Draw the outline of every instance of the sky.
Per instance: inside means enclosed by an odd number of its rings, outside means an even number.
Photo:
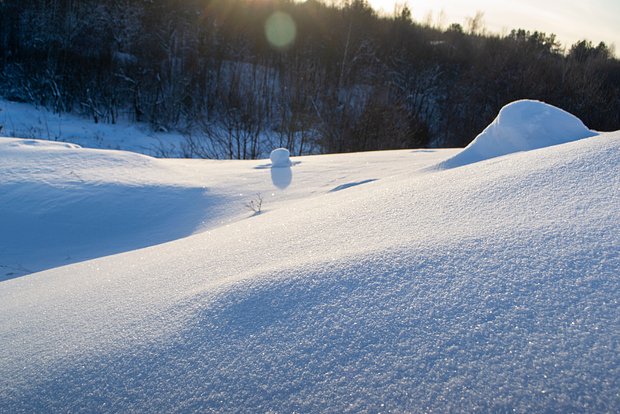
[[[620,0],[453,0],[368,0],[373,7],[392,14],[395,4],[401,4],[406,1],[412,11],[415,21],[425,21],[431,12],[433,24],[440,24],[444,27],[452,23],[464,24],[466,18],[474,16],[478,10],[484,12],[484,23],[488,31],[498,33],[507,33],[514,28],[543,31],[548,34],[555,33],[563,46],[569,46],[579,40],[587,39],[596,44],[602,40],[609,45],[614,44],[617,55],[620,49]]]

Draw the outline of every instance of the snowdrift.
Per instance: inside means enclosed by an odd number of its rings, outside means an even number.
[[[163,160],[128,152],[93,150],[66,143],[26,139],[0,138],[0,281],[51,268],[167,242],[247,218],[248,211],[245,205],[259,194],[265,199],[264,210],[269,211],[286,202],[328,192],[340,186],[353,186],[357,183],[403,173],[419,164],[425,165],[438,159],[436,154],[415,155],[404,152],[397,152],[306,157],[303,164],[292,165],[287,156],[288,168],[265,168],[265,160],[249,161]],[[373,163],[373,171],[367,171],[367,163]]]
[[[616,412],[620,406],[619,308],[620,238],[620,132],[499,158],[493,163],[476,163],[457,169],[412,171],[413,160],[428,156],[419,167],[435,164],[454,152],[425,155],[406,151],[357,156],[302,157],[293,169],[293,183],[284,193],[304,190],[304,197],[282,199],[264,213],[166,244],[45,271],[0,283],[0,412],[89,411],[200,412],[475,412]],[[252,164],[217,164],[222,182],[241,166],[249,171],[243,178],[259,176],[269,179],[269,171]],[[347,160],[353,160],[348,167],[358,172],[342,174]]]
[[[192,234],[201,224],[210,201],[203,187],[181,182],[180,177],[163,163],[149,157],[130,153],[85,149],[73,144],[45,141],[2,138],[0,142],[0,221],[0,281],[49,268],[174,240]]]
[[[442,163],[439,168],[453,168],[516,152],[542,148],[569,142],[593,136],[597,133],[588,129],[583,122],[573,115],[551,105],[539,101],[527,100],[521,100],[509,104],[503,107],[494,121],[467,146],[463,151]]]

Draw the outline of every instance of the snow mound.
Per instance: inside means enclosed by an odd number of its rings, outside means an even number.
[[[126,152],[85,149],[75,144],[28,139],[4,139],[0,140],[0,255],[0,281],[54,267],[170,241],[191,234],[200,226],[205,214],[203,210],[209,202],[202,187],[189,184],[179,185],[179,178],[169,170],[164,162],[145,156]]]
[[[516,152],[532,150],[565,143],[597,135],[597,133],[588,129],[579,118],[563,110],[543,102],[532,100],[518,100],[503,107],[493,122],[468,145],[462,152],[440,164],[440,168],[453,168]]]
[[[272,167],[277,168],[283,168],[291,166],[290,156],[290,152],[285,148],[277,148],[272,151],[270,155],[270,159],[272,163]]]

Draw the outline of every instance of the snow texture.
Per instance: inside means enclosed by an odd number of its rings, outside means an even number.
[[[55,203],[73,194],[67,165],[80,164],[80,192],[130,180],[112,166],[128,166],[134,190],[156,198],[174,186],[192,207],[196,182],[205,181],[207,205],[197,204],[207,218],[206,230],[163,244],[18,277],[0,283],[0,412],[601,412],[617,412],[620,408],[620,306],[620,131],[528,152],[521,152],[455,169],[428,169],[454,155],[454,151],[417,152],[405,151],[302,157],[289,186],[265,199],[265,214],[249,217],[236,211],[248,195],[274,188],[269,174],[258,162],[160,161],[125,153],[83,150],[62,145],[7,139],[0,148],[2,160],[13,158],[15,188],[24,188],[23,194],[1,198],[7,210],[30,210],[32,194],[53,185]],[[0,234],[2,251],[10,245],[14,232]],[[75,208],[65,219],[70,223],[89,211]],[[105,203],[100,210],[118,208],[121,216],[128,206]],[[152,225],[168,228],[161,216],[151,218]],[[132,221],[149,205],[136,203]],[[25,228],[33,245],[37,234]],[[64,188],[54,178],[57,174],[65,179]]]
[[[0,139],[0,227],[3,233],[0,237],[0,280],[66,264],[174,240],[192,234],[206,218],[204,212],[210,201],[203,186],[183,182],[182,178],[163,162],[146,156],[125,152],[84,149],[72,144],[36,140]]]
[[[493,122],[481,133],[460,153],[442,163],[441,168],[453,168],[512,153],[547,147],[593,136],[597,134],[586,127],[581,120],[571,114],[553,106],[539,101],[527,100],[521,100],[509,104],[503,107]]]
[[[285,148],[277,148],[272,151],[270,155],[270,159],[272,163],[272,168],[285,168],[291,166],[290,156],[290,152]]]
[[[415,158],[403,152],[391,152],[389,158],[376,153],[306,157],[305,165],[297,164],[294,177],[292,168],[259,168],[258,161],[226,161],[157,159],[128,152],[93,150],[66,143],[45,141],[2,138],[0,144],[0,281],[59,266],[163,243],[246,218],[248,213],[245,205],[261,193],[264,199],[263,211],[278,208],[281,203],[327,192],[336,186],[368,179],[365,164],[371,162],[379,178],[403,173],[411,167],[405,162],[390,164],[390,157],[409,159],[409,163],[428,163],[432,156]],[[319,180],[315,171],[322,171]]]

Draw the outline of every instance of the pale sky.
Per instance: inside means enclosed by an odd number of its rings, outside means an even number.
[[[477,11],[483,11],[485,26],[488,31],[498,33],[507,33],[514,28],[543,31],[548,34],[555,33],[563,46],[569,46],[578,40],[585,39],[591,40],[595,45],[602,40],[609,45],[614,44],[616,49],[616,55],[620,54],[620,0],[474,0],[368,0],[373,7],[392,15],[395,4],[408,3],[416,21],[424,21],[431,12],[433,24],[440,24],[444,27],[452,23],[459,23],[465,26],[465,18],[474,16]]]

